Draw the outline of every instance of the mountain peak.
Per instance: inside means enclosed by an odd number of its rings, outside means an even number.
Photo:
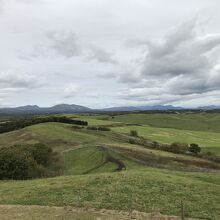
[[[40,107],[36,105],[27,105],[25,106],[21,106],[16,108],[16,109],[23,110],[36,110],[40,109]]]

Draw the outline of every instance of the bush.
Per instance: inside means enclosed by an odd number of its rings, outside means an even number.
[[[159,148],[160,144],[156,141],[153,141],[152,144],[153,147],[158,148]]]
[[[137,137],[138,137],[138,132],[135,130],[131,130],[130,132],[130,136]]]
[[[220,156],[218,156],[210,152],[208,152],[204,154],[203,153],[202,157],[211,161],[218,163],[220,163]]]
[[[168,148],[169,151],[175,153],[186,153],[188,149],[188,145],[184,143],[180,143],[174,142],[176,143],[172,143]]]
[[[35,161],[40,165],[45,166],[45,167],[50,165],[51,163],[53,153],[52,155],[52,149],[44,145],[40,144],[36,144],[34,145],[29,148],[32,155]]]
[[[130,145],[131,144],[136,144],[136,143],[135,139],[131,138],[129,140]]]
[[[95,126],[88,126],[87,129],[90,130],[95,130],[106,131],[110,131],[110,128],[102,126],[97,127]]]
[[[29,152],[25,152],[21,150],[11,147],[9,148],[1,148],[0,151],[0,179],[26,179],[31,178],[32,174],[36,174],[37,172],[37,164],[35,160],[34,160]]]
[[[188,149],[189,152],[196,154],[200,153],[201,149],[198,144],[196,144],[192,143],[192,145],[191,143]]]
[[[111,129],[107,127],[101,126],[97,128],[99,129],[97,130],[106,131],[111,131]]]
[[[37,144],[33,145],[18,145],[7,148],[0,148],[0,179],[27,179],[39,177],[47,176],[47,167],[56,162],[59,166],[59,170],[61,167],[59,163],[58,164],[59,159],[57,154],[53,153],[52,149],[42,144]],[[53,176],[57,172],[53,171]]]

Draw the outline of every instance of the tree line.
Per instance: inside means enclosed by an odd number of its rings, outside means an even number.
[[[7,122],[0,124],[0,133],[3,133],[12,131],[16,130],[29,126],[41,123],[53,122],[57,122],[62,123],[80,125],[87,126],[89,122],[80,120],[74,120],[70,118],[64,116],[60,117],[56,116],[50,116],[48,117],[39,117],[23,118],[17,119]]]

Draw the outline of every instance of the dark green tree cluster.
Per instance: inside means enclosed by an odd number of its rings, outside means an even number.
[[[191,143],[188,149],[189,152],[196,154],[200,153],[201,149],[198,144],[196,144],[192,143],[192,145]]]
[[[5,147],[0,149],[0,180],[7,179],[12,179],[16,180],[21,179],[28,179],[40,177],[50,176],[49,170],[49,166],[58,161],[59,159],[59,155],[53,152],[52,149],[42,144],[36,144],[34,145],[18,146]],[[58,166],[57,168],[62,169]]]
[[[138,137],[138,132],[135,130],[131,130],[130,132],[130,136],[137,137]]]
[[[87,130],[91,130],[104,131],[110,131],[112,130],[108,127],[104,126],[97,126],[99,127],[95,126],[89,126],[88,125]]]
[[[173,143],[168,146],[167,147],[168,151],[175,153],[186,153],[188,149],[188,144],[175,142]]]
[[[29,126],[41,123],[54,122],[64,123],[71,124],[87,126],[88,124],[88,122],[86,121],[76,120],[66,117],[48,116],[50,117],[41,117],[23,118],[19,119],[10,121],[5,123],[0,124],[0,133],[8,132],[19,129]]]

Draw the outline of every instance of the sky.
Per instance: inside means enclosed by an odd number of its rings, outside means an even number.
[[[0,108],[27,105],[50,106],[63,103],[84,105],[93,108],[99,108],[115,106],[146,105],[169,105],[191,107],[214,105],[220,105],[220,16],[219,12],[220,0],[110,0],[0,0]]]

